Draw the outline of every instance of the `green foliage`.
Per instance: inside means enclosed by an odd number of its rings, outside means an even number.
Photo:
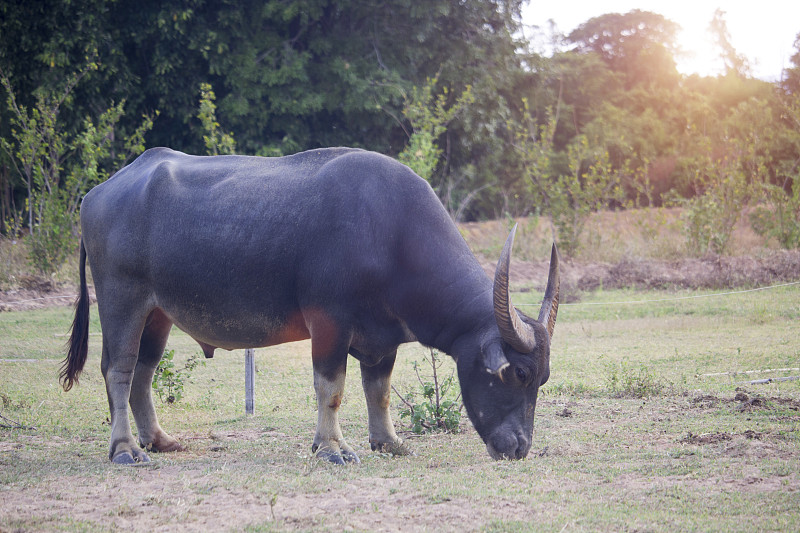
[[[664,382],[659,378],[648,368],[644,365],[634,368],[622,361],[619,365],[607,364],[606,388],[613,396],[622,398],[626,397],[641,398],[645,398],[660,395],[665,388]]]
[[[124,101],[112,106],[100,115],[96,124],[89,116],[84,119],[81,129],[71,134],[65,131],[59,117],[80,80],[98,67],[95,63],[90,62],[80,70],[76,72],[57,90],[39,89],[35,105],[30,110],[20,103],[8,77],[0,70],[0,81],[7,94],[7,107],[11,114],[11,140],[0,139],[3,148],[10,157],[27,188],[27,196],[24,208],[30,233],[30,261],[42,274],[51,275],[57,271],[72,250],[77,223],[77,211],[82,197],[93,186],[107,179],[109,166],[123,164],[133,155],[144,149],[143,135],[153,126],[153,116],[145,116],[142,123],[125,142],[121,151],[115,155],[112,144],[116,124],[123,115]],[[23,218],[20,213],[14,216],[18,221]]]
[[[611,161],[609,152],[597,143],[590,144],[586,136],[578,135],[568,147],[565,154],[556,152],[554,138],[558,122],[558,111],[547,110],[545,123],[538,126],[531,122],[526,125],[508,123],[513,130],[525,165],[524,170],[532,191],[545,204],[545,209],[556,229],[560,249],[566,256],[572,256],[577,251],[586,222],[591,214],[599,209],[622,204],[624,200],[623,180],[632,173],[628,159],[616,167]],[[566,169],[559,169],[558,159],[565,159],[567,163]],[[523,99],[523,107],[527,110],[528,103]]]
[[[796,95],[800,94],[800,32],[797,33],[793,46],[792,54],[790,58],[790,62],[792,66],[784,70],[784,78],[782,83],[782,87],[787,93]]]
[[[0,154],[0,218],[15,218],[25,197],[32,199],[43,183],[30,157],[45,146],[54,146],[63,159],[40,173],[63,189],[71,168],[95,171],[91,164],[81,166],[76,140],[86,130],[86,116],[96,126],[81,147],[91,162],[91,146],[111,153],[96,155],[98,175],[87,178],[96,183],[119,162],[117,154],[140,153],[147,146],[162,145],[193,153],[230,153],[235,135],[237,152],[273,156],[324,146],[357,146],[401,157],[430,182],[454,217],[471,220],[535,214],[550,209],[545,191],[554,186],[562,193],[562,206],[572,204],[592,165],[620,174],[625,201],[660,206],[669,190],[686,199],[710,190],[694,186],[695,168],[687,163],[705,157],[737,161],[753,191],[766,182],[779,187],[800,156],[798,128],[782,109],[781,97],[798,93],[800,39],[795,44],[784,81],[780,85],[752,78],[730,42],[722,13],[715,14],[712,27],[728,72],[721,77],[681,76],[674,67],[677,25],[657,13],[637,10],[593,17],[566,36],[553,31],[547,40],[557,49],[551,57],[536,48],[541,40],[524,41],[520,30],[521,1],[429,0],[424,7],[412,0],[378,2],[310,0],[218,2],[163,1],[140,4],[110,0],[74,0],[41,7],[33,1],[5,4],[0,19],[0,68],[15,89],[16,106],[37,124],[26,139],[15,121],[21,113],[1,105],[0,136],[8,148]],[[124,103],[125,113],[119,114],[109,136],[102,137],[101,111]],[[57,112],[56,137],[43,135],[54,120],[45,114],[34,117],[34,109],[49,109],[67,93]],[[25,226],[33,229],[46,206],[30,200]],[[584,135],[591,149],[577,169],[569,154],[581,146]],[[564,232],[569,241],[581,225],[569,215]],[[70,92],[63,89],[88,64],[90,68]],[[523,125],[528,141],[522,143],[509,123]],[[79,196],[69,191],[66,212],[73,213]],[[141,116],[155,118],[158,127],[140,128]],[[546,153],[538,159],[524,147]],[[204,86],[198,115],[198,88]],[[0,224],[5,235],[15,230]]]
[[[745,172],[738,166],[738,162],[725,159],[712,160],[708,158],[702,158],[694,168],[693,185],[697,191],[697,195],[677,201],[685,208],[683,216],[685,236],[688,250],[694,255],[700,256],[710,252],[723,255],[727,250],[733,230],[750,196],[750,191]]]
[[[523,122],[508,121],[507,126],[512,132],[514,140],[514,146],[520,154],[523,164],[523,171],[529,187],[537,200],[545,202],[548,200],[552,177],[551,162],[556,152],[554,140],[558,123],[558,112],[554,113],[552,108],[546,108],[545,113],[545,119],[542,124],[537,124],[531,116],[531,111],[527,98],[522,98],[523,112]]]
[[[186,2],[175,0],[138,5],[110,0],[79,0],[49,5],[47,11],[27,2],[7,5],[0,20],[0,62],[27,107],[32,107],[36,87],[52,88],[76,69],[86,55],[96,54],[97,69],[84,79],[60,118],[69,134],[79,130],[83,117],[107,108],[109,100],[127,103],[115,132],[116,144],[132,135],[140,117],[161,109],[157,124],[147,135],[147,146],[167,146],[191,153],[205,153],[208,130],[197,117],[198,87],[206,81],[215,89],[216,121],[235,138],[238,153],[273,156],[326,146],[355,146],[395,155],[407,144],[402,114],[404,96],[433,76],[454,95],[461,95],[469,85],[481,97],[480,107],[465,109],[461,120],[447,135],[447,172],[455,181],[442,186],[435,177],[434,187],[459,202],[503,173],[503,179],[512,179],[497,127],[522,73],[516,54],[521,0],[498,3],[479,0],[431,0],[423,7],[411,0],[379,2],[314,0],[275,2]],[[15,201],[25,185],[12,178],[0,162],[0,212]],[[0,110],[0,138],[11,138],[5,109]]]
[[[184,388],[184,382],[189,380],[192,371],[199,365],[205,366],[205,361],[201,360],[198,354],[194,354],[184,363],[183,367],[178,367],[174,361],[175,351],[173,349],[165,351],[154,374],[151,387],[155,390],[162,402],[167,403],[174,403],[181,400]]]
[[[578,248],[588,218],[595,211],[623,201],[622,177],[628,173],[627,161],[624,168],[616,169],[611,165],[607,151],[598,152],[591,149],[586,138],[581,135],[575,144],[571,144],[568,149],[569,173],[558,176],[547,192],[550,214],[557,231],[559,246],[568,257],[574,255]]]
[[[766,204],[757,206],[750,215],[751,225],[756,232],[764,237],[776,239],[780,246],[786,249],[800,248],[800,177],[796,177],[792,182],[791,191],[787,192],[785,188],[770,184],[764,184],[762,197]]]
[[[779,163],[774,182],[763,181],[755,196],[759,203],[750,216],[751,225],[756,232],[768,238],[775,238],[782,247],[788,249],[800,247],[800,172],[798,172],[797,161]],[[790,137],[795,143],[800,144],[800,99],[799,92],[786,97],[783,106],[783,116],[794,128]],[[796,57],[800,59],[800,39],[797,40],[798,50]]]
[[[11,112],[12,134],[15,144],[3,139],[3,147],[17,163],[17,169],[27,186],[27,197],[25,205],[28,217],[28,225],[31,231],[31,263],[44,274],[53,274],[63,262],[68,252],[73,224],[72,215],[67,208],[65,200],[69,200],[59,188],[63,163],[69,149],[65,134],[60,131],[57,119],[60,108],[78,82],[94,66],[90,65],[69,79],[61,91],[48,94],[41,92],[37,95],[36,105],[30,110],[18,103],[13,89],[6,75],[0,71],[0,80],[7,93],[7,106]]]
[[[678,80],[673,54],[678,50],[675,42],[680,26],[659,14],[636,9],[624,14],[610,13],[595,17],[577,27],[566,39],[577,45],[579,51],[597,53],[612,69],[625,75],[629,86],[640,84],[671,84]]]
[[[200,86],[200,91],[201,97],[199,105],[198,117],[202,123],[205,133],[203,137],[208,155],[222,155],[235,153],[235,142],[232,133],[221,133],[220,126],[216,119],[216,106],[214,102],[216,97],[210,84],[203,82]]]
[[[64,196],[59,190],[54,192],[41,194],[37,198],[40,208],[37,224],[29,237],[29,259],[32,266],[45,275],[50,275],[56,272],[66,260],[68,255],[74,251],[75,240],[73,236],[74,217],[68,213]]]
[[[413,131],[410,135],[409,143],[398,156],[398,160],[407,165],[419,175],[430,182],[439,162],[442,152],[437,141],[445,132],[449,123],[461,112],[475,101],[471,86],[467,85],[463,93],[452,101],[449,87],[444,87],[441,93],[435,94],[438,78],[429,78],[424,86],[412,88],[411,95],[406,98],[403,115],[410,122]]]
[[[401,399],[406,407],[400,411],[401,418],[407,419],[413,432],[419,434],[440,431],[455,433],[459,431],[462,404],[460,390],[453,371],[444,379],[439,375],[445,360],[436,350],[430,349],[430,357],[422,357],[426,368],[430,367],[430,375],[423,377],[420,373],[421,364],[416,361],[413,362],[413,368],[420,386],[420,390],[411,392]]]

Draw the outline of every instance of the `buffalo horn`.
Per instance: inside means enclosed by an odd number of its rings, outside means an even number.
[[[553,243],[551,255],[549,274],[548,281],[538,319],[546,328],[551,339],[552,339],[558,309],[560,280],[559,271],[559,255],[555,243]]]
[[[512,247],[517,226],[515,225],[508,236],[497,265],[494,282],[493,292],[494,310],[495,318],[503,340],[519,353],[531,353],[536,346],[536,341],[533,328],[526,323],[522,321],[516,309],[512,304],[509,292],[509,272]]]

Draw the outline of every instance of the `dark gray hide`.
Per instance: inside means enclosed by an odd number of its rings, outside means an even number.
[[[260,347],[310,338],[319,416],[313,449],[332,462],[359,461],[342,437],[337,416],[342,396],[348,352],[360,361],[368,410],[371,448],[401,454],[409,452],[395,433],[389,413],[390,379],[398,344],[416,340],[455,357],[465,405],[472,421],[494,458],[524,458],[530,448],[537,391],[549,376],[549,348],[558,302],[558,262],[554,247],[547,295],[538,321],[517,313],[507,296],[512,231],[492,285],[429,185],[400,163],[379,154],[344,148],[316,150],[280,158],[234,156],[196,157],[161,148],[148,151],[86,195],[82,205],[81,296],[77,303],[70,350],[62,370],[62,383],[67,390],[75,383],[87,357],[88,304],[84,266],[87,255],[93,274],[103,335],[102,370],[106,382],[112,425],[109,458],[119,463],[148,461],[145,450],[170,451],[182,448],[158,423],[151,395],[151,380],[173,325],[190,334],[210,357],[215,348],[234,349]],[[128,416],[129,403],[138,429],[139,445],[133,438]]]

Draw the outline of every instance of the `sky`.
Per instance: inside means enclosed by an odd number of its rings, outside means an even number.
[[[684,74],[716,75],[722,73],[723,67],[718,50],[712,41],[707,29],[716,9],[720,6],[726,14],[725,18],[732,43],[739,54],[746,56],[751,65],[753,76],[769,81],[780,81],[782,69],[791,66],[790,59],[795,38],[800,31],[800,1],[794,0],[734,0],[674,0],[670,1],[636,0],[531,0],[523,9],[523,24],[549,28],[548,20],[552,19],[560,32],[567,34],[579,25],[594,17],[608,13],[626,13],[634,9],[658,13],[682,26],[676,42],[686,53],[684,57],[676,58],[678,70]],[[543,44],[538,51],[548,53]],[[526,36],[530,36],[530,30],[526,30]]]

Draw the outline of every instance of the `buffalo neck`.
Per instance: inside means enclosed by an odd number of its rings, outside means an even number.
[[[405,305],[410,310],[403,319],[418,341],[455,357],[454,345],[466,336],[473,336],[477,339],[484,338],[490,332],[496,329],[492,297],[492,282],[474,258],[465,264],[437,272],[435,284],[424,283],[414,296],[409,293],[407,301],[414,301],[413,305]]]

